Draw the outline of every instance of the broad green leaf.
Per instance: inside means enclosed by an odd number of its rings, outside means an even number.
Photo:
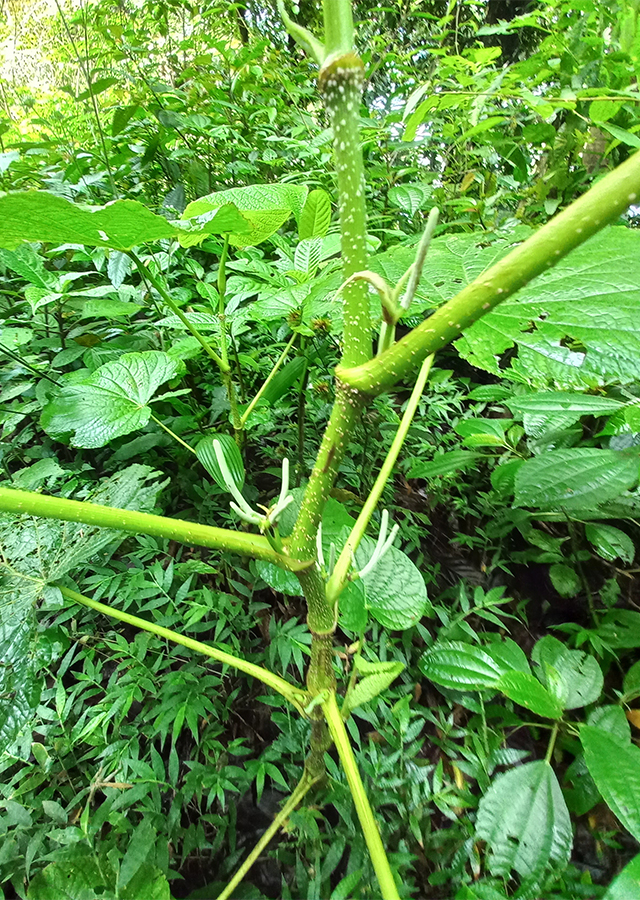
[[[562,704],[530,673],[519,671],[512,671],[504,674],[495,682],[495,687],[516,703],[529,709],[540,716],[553,719],[557,719],[561,717],[563,709]]]
[[[5,753],[28,759],[31,740],[31,727],[40,699],[43,683],[35,650],[34,629],[33,624],[30,620],[21,621],[15,620],[11,623],[0,624],[0,658],[3,662],[0,666],[0,754]]]
[[[388,197],[389,201],[412,216],[425,207],[429,203],[432,193],[432,188],[425,184],[410,184],[396,186],[390,189],[388,193]]]
[[[637,483],[640,465],[637,453],[591,448],[579,448],[566,450],[552,450],[525,461],[516,474],[514,506],[544,509],[561,508],[571,510],[594,507],[617,497],[624,491]]]
[[[190,203],[183,214],[182,219],[200,219],[209,215],[226,204],[233,204],[240,212],[248,227],[236,232],[231,232],[229,238],[232,244],[239,247],[254,246],[269,238],[293,215],[298,219],[307,195],[307,187],[290,184],[262,184],[225,190],[202,197]]]
[[[562,413],[563,422],[568,425],[578,420],[585,415],[601,416],[611,414],[626,406],[621,402],[613,399],[592,395],[557,391],[559,392],[545,392],[509,398],[506,402],[510,408],[528,414],[555,417]]]
[[[400,662],[380,662],[372,663],[357,656],[354,661],[355,669],[361,677],[356,684],[354,689],[348,693],[345,698],[346,710],[352,710],[379,695],[400,675],[404,668],[404,664]]]
[[[587,766],[604,800],[623,825],[636,839],[640,841],[640,748],[631,743],[626,744],[599,728],[586,725],[580,728],[580,738],[584,749]]]
[[[47,583],[56,581],[96,556],[108,546],[115,548],[125,537],[125,533],[115,530],[56,520],[0,514],[0,571],[2,575],[0,590],[0,621],[12,625],[25,619],[30,609],[37,601]],[[101,483],[94,492],[78,492],[73,498],[116,508],[152,511],[162,485],[153,480],[157,474],[150,467],[134,464]]]
[[[565,709],[572,709],[584,706],[596,701],[602,692],[603,686],[603,674],[596,659],[582,651],[569,649],[560,641],[551,635],[547,635],[536,643],[532,652],[532,660],[541,666],[540,678],[551,691],[557,690],[558,699],[562,702]],[[545,670],[545,665],[553,668],[559,677],[561,683],[550,685]]]
[[[504,497],[512,495],[515,489],[515,479],[518,471],[524,462],[522,459],[510,459],[496,466],[492,471],[490,477],[492,486],[497,493]]]
[[[93,246],[104,246],[126,251],[144,242],[175,237],[178,230],[161,216],[157,216],[137,201],[121,200],[96,209],[82,207],[55,195],[38,191],[30,191],[22,193],[10,193],[0,198],[0,246],[13,249],[24,242],[77,243]]]
[[[636,699],[634,698],[640,695],[640,660],[638,660],[629,668],[624,677],[623,684],[624,696],[626,700]]]
[[[640,647],[640,613],[633,610],[614,609],[607,612],[601,619],[597,634],[611,649],[632,649]]]
[[[322,239],[315,237],[300,241],[296,248],[294,258],[294,269],[311,276],[317,268],[320,262],[322,247]]]
[[[561,868],[568,862],[572,846],[572,832],[569,814],[556,777],[549,764],[544,761],[534,761],[497,776],[480,802],[476,824],[476,839],[486,841],[488,846],[488,868],[493,875],[507,877],[514,871],[527,880],[539,878],[551,867]]]
[[[477,459],[482,459],[482,455],[471,451],[461,450],[455,450],[438,454],[430,461],[423,461],[419,459],[410,459],[411,466],[408,474],[410,478],[430,478],[467,468],[476,463]]]
[[[557,563],[552,565],[549,570],[549,575],[552,583],[556,591],[563,597],[574,597],[579,593],[581,586],[580,579],[574,568],[561,563]]]
[[[640,897],[640,854],[637,854],[625,867],[619,875],[612,882],[602,900],[632,900],[632,898]]]
[[[621,107],[621,102],[608,100],[595,100],[589,104],[589,115],[592,120],[596,122],[601,123],[613,118],[616,116]]]
[[[133,263],[130,257],[119,251],[114,251],[109,256],[107,264],[107,273],[113,287],[117,289],[122,285],[126,278],[132,272]]]
[[[640,316],[640,232],[620,227],[611,227],[600,232],[518,293],[505,301],[473,325],[456,344],[458,351],[471,363],[501,376],[500,357],[505,351],[516,346],[518,351],[510,366],[533,385],[545,390],[551,378],[563,387],[569,388],[613,381],[632,381],[640,377],[640,332],[637,327]],[[438,292],[447,300],[479,273],[475,267],[468,274],[460,267],[461,286],[448,277]],[[432,266],[435,246],[439,241],[434,241],[429,256]],[[435,264],[432,272],[441,274]]]
[[[159,386],[177,375],[179,364],[166,353],[158,351],[148,351],[141,353],[123,354],[118,360],[104,364],[82,383],[67,386],[44,408],[41,421],[46,431],[54,435],[73,434],[73,446],[92,448],[103,446],[111,440],[145,426],[150,421],[151,409],[147,404]]]
[[[27,191],[7,194],[0,198],[0,246],[12,250],[25,242],[43,242],[56,244],[73,243],[94,247],[107,247],[121,251],[130,250],[137,245],[166,238],[178,239],[185,247],[198,242],[211,233],[220,234],[233,228],[248,227],[244,219],[231,204],[214,217],[208,216],[203,223],[183,223],[179,226],[152,212],[140,203],[132,200],[118,200],[101,207],[91,208],[78,205],[58,196],[42,191]]]
[[[132,316],[139,312],[142,307],[141,305],[116,299],[103,298],[89,300],[83,304],[79,317],[80,319],[93,318],[120,318]]]
[[[292,596],[303,596],[303,592],[299,582],[295,574],[279,567],[272,563],[262,560],[256,560],[255,565],[256,569],[260,577],[275,591]]]
[[[339,598],[339,619],[341,627],[358,634],[362,633],[366,628],[368,620],[368,615],[365,600],[365,590],[361,580],[347,583]]]
[[[496,637],[497,639],[486,645],[482,648],[502,669],[505,672],[512,670],[530,673],[530,667],[526,655],[522,649],[516,642],[509,638],[503,638],[496,635],[487,635],[487,637]]]
[[[404,553],[395,547],[391,547],[374,569],[362,579],[365,589],[366,607],[374,618],[384,626],[393,630],[402,630],[415,624],[430,609],[425,583],[420,571]],[[361,570],[370,558],[375,546],[374,540],[364,537],[355,555],[357,568]]]
[[[446,688],[456,690],[481,690],[493,688],[501,676],[512,670],[510,666],[491,657],[485,649],[475,645],[452,641],[437,644],[422,656],[419,663],[420,669],[427,678]]]
[[[154,845],[156,836],[156,830],[148,819],[143,819],[132,834],[127,849],[120,865],[118,885],[121,890],[128,885],[147,859],[150,851]]]
[[[244,486],[245,470],[241,452],[234,438],[227,434],[210,434],[200,440],[195,449],[198,458],[220,488],[227,490],[217,458],[214,446],[214,441],[218,440],[225,461],[236,486],[240,489]]]
[[[635,545],[632,539],[624,532],[616,527],[599,523],[595,523],[586,525],[585,532],[587,538],[602,558],[610,561],[619,558],[628,565],[632,564],[635,554]]]
[[[625,145],[640,149],[640,138],[639,136],[611,123],[600,122],[599,126],[610,133],[615,138]]]
[[[597,728],[604,731],[621,742],[626,745],[631,741],[631,730],[629,722],[621,706],[608,704],[602,706],[598,705],[591,710],[587,717],[586,724]]]
[[[323,237],[327,234],[331,221],[331,202],[329,196],[324,190],[317,189],[310,192],[300,215],[299,238],[302,241],[310,238]]]
[[[38,287],[50,292],[60,288],[60,280],[44,268],[43,258],[30,246],[20,246],[16,250],[0,249],[0,261],[14,272],[20,275],[33,286]]]

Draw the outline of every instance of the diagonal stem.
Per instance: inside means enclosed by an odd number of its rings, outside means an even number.
[[[257,665],[161,626],[94,600],[62,585],[56,585],[64,596],[109,617],[114,618],[205,655],[258,679],[286,698],[305,717],[305,708],[309,698],[306,691],[291,684],[284,679]]]

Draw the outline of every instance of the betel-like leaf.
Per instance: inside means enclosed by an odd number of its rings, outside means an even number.
[[[638,453],[591,448],[579,448],[564,450],[552,450],[525,461],[515,475],[515,506],[548,509],[560,508],[571,510],[593,507],[613,499],[638,482],[639,464]]]
[[[229,239],[232,244],[239,247],[254,246],[269,238],[293,215],[298,219],[307,195],[307,187],[290,184],[263,184],[231,189],[210,194],[189,203],[181,219],[200,219],[207,216],[226,204],[234,204],[250,227],[231,233]]]
[[[634,898],[640,897],[640,854],[637,854],[625,867],[619,875],[612,882],[602,900],[630,900]]]
[[[635,545],[632,539],[620,529],[609,525],[598,523],[586,525],[585,532],[587,538],[602,558],[611,561],[619,558],[625,563],[630,565],[633,561],[635,554]]]
[[[415,624],[427,611],[429,604],[425,582],[420,572],[410,559],[399,549],[391,547],[374,569],[362,579],[365,588],[366,606],[374,618],[386,627],[395,630],[402,630]],[[357,568],[362,569],[370,559],[375,547],[375,541],[365,537],[361,542],[355,555]]]
[[[298,233],[300,241],[311,238],[323,237],[327,234],[331,220],[331,203],[328,195],[323,189],[316,189],[309,193],[301,213]]]
[[[43,191],[26,191],[7,194],[0,198],[0,247],[14,249],[24,242],[73,243],[94,247],[107,247],[120,251],[127,251],[140,244],[166,238],[178,239],[186,247],[212,233],[221,234],[232,229],[249,228],[248,224],[232,203],[220,210],[214,219],[210,217],[202,225],[186,222],[179,226],[152,212],[139,202],[131,200],[118,200],[97,208],[84,207]]]
[[[420,668],[427,678],[446,688],[454,690],[481,690],[493,688],[501,676],[512,670],[511,666],[494,658],[481,647],[456,641],[437,643],[422,656],[419,663]]]
[[[420,183],[416,184],[400,185],[394,187],[389,190],[388,195],[389,201],[412,216],[428,204],[433,191],[429,185]]]
[[[636,839],[640,841],[640,748],[630,743],[626,744],[599,728],[585,725],[580,728],[580,738],[584,749],[587,766],[603,798],[622,824]]]
[[[82,383],[68,385],[44,408],[41,421],[45,430],[52,435],[73,434],[73,446],[92,448],[103,446],[111,440],[145,426],[151,417],[151,410],[147,404],[159,386],[176,375],[179,367],[178,362],[165,353],[158,351],[124,354],[118,360],[107,363],[99,368]]]
[[[569,813],[556,777],[550,765],[544,761],[535,761],[523,765],[498,776],[480,801],[476,824],[476,838],[488,842],[488,868],[493,875],[508,877],[514,869],[522,878],[535,879],[542,876],[549,867],[563,867],[568,862],[572,845],[572,831]]]
[[[245,476],[245,470],[241,452],[234,438],[227,434],[210,434],[203,438],[196,446],[196,454],[201,463],[213,478],[217,485],[224,490],[227,490],[214,448],[214,441],[218,441],[220,445],[224,459],[229,469],[231,475],[237,487],[241,489],[244,484]]]
[[[500,375],[500,354],[516,345],[518,349],[517,357],[511,360],[511,367],[535,386],[546,387],[550,379],[567,388],[619,380],[636,380],[640,375],[640,332],[637,327],[640,315],[640,233],[619,226],[602,230],[544,274],[474,324],[456,344],[458,351],[473,364]],[[446,284],[445,298],[449,299],[461,286]],[[463,273],[463,285],[472,277]]]
[[[539,678],[562,704],[565,709],[575,709],[589,704],[598,700],[603,688],[603,675],[599,665],[595,658],[580,650],[571,650],[555,637],[547,635],[536,643],[532,651],[532,660],[540,666]]]

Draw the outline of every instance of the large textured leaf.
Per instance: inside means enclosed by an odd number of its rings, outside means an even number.
[[[92,209],[75,204],[61,197],[40,190],[8,194],[0,198],[0,246],[13,250],[24,242],[71,243],[107,247],[123,252],[143,243],[165,238],[184,239],[189,243],[193,233],[185,231],[186,226],[180,227],[153,213],[140,203],[132,200],[120,200]],[[192,229],[199,239],[212,232],[219,233],[241,226],[244,221],[235,209],[223,211],[224,220],[209,221],[203,226]]]
[[[105,446],[110,440],[145,426],[150,419],[151,411],[147,404],[159,386],[176,375],[179,367],[178,362],[159,350],[125,354],[99,368],[83,383],[67,385],[45,408],[41,419],[44,429],[53,435],[73,434],[72,445],[90,448]]]
[[[300,241],[310,238],[323,237],[327,234],[331,220],[331,204],[329,196],[324,190],[316,189],[309,193],[300,216],[299,237]]]
[[[404,664],[400,662],[370,662],[358,656],[353,663],[360,677],[353,690],[349,692],[345,700],[347,710],[351,710],[374,698],[384,691],[401,673],[404,668]],[[345,708],[343,704],[343,713]]]
[[[510,408],[532,414],[555,416],[562,413],[563,418],[568,415],[575,416],[576,420],[584,415],[602,415],[612,413],[625,406],[622,402],[609,398],[586,394],[563,392],[544,392],[509,398],[506,403]]]
[[[496,659],[479,646],[454,641],[437,644],[422,656],[419,665],[426,677],[443,687],[454,690],[481,690],[494,687],[501,676],[512,670],[512,666]]]
[[[516,703],[529,709],[538,715],[547,718],[556,719],[562,716],[563,705],[530,673],[519,671],[512,671],[502,675],[497,681],[495,687]]]
[[[632,860],[612,882],[602,900],[630,900],[633,898],[640,897],[640,853]]]
[[[116,897],[120,900],[171,900],[169,883],[161,870],[149,863],[144,863],[124,887],[120,887],[116,893],[116,876],[106,859],[99,861],[95,858],[79,853],[73,857],[49,864],[36,875],[29,884],[27,895],[28,900],[79,900],[110,900]]]
[[[585,531],[586,536],[601,557],[609,561],[619,558],[625,563],[630,565],[633,561],[635,554],[635,545],[632,539],[623,531],[613,526],[600,523],[587,525]]]
[[[544,761],[535,761],[523,765],[497,777],[480,802],[476,825],[476,838],[488,842],[488,867],[492,874],[507,877],[515,870],[522,878],[533,879],[540,878],[548,867],[563,867],[568,861],[572,845],[572,833],[569,813],[556,777],[549,764]]]
[[[31,723],[38,705],[42,688],[42,679],[39,673],[35,646],[33,640],[31,623],[26,620],[0,625],[0,658],[3,662],[0,666],[0,751],[22,758],[28,758],[31,739]]]
[[[640,316],[640,234],[635,230],[613,227],[602,231],[575,250],[555,267],[538,278],[473,325],[456,344],[460,353],[475,365],[499,375],[499,356],[516,345],[519,353],[510,366],[535,385],[543,387],[552,380],[564,387],[576,387],[619,380],[630,381],[640,377],[640,331],[637,326]],[[464,283],[471,279],[473,273],[465,274]],[[446,294],[452,295],[448,284]]]
[[[425,582],[419,570],[403,552],[392,546],[375,568],[362,579],[365,590],[365,603],[372,616],[385,627],[395,630],[402,630],[415,624],[427,611],[429,604]],[[371,557],[376,543],[365,536],[355,554],[357,568],[362,569]]]
[[[603,674],[595,658],[579,650],[571,650],[555,637],[547,635],[536,643],[532,652],[532,660],[540,665],[540,678],[566,709],[578,708],[598,700],[603,688]]]
[[[184,219],[205,217],[226,204],[233,203],[241,213],[243,218],[249,225],[248,229],[231,233],[229,239],[232,244],[239,247],[254,246],[271,237],[293,214],[298,220],[307,194],[307,187],[290,184],[263,184],[231,189],[214,193],[198,199],[188,205],[182,217]]]
[[[26,759],[29,755],[30,725],[39,701],[41,682],[39,675],[40,660],[37,655],[43,638],[38,639],[32,608],[48,591],[47,585],[94,559],[106,550],[113,551],[126,535],[119,531],[57,520],[2,514],[0,518],[0,664],[0,749]],[[133,465],[106,480],[89,497],[85,492],[76,494],[74,499],[87,499],[96,503],[120,508],[152,511],[161,485],[152,479],[157,474],[147,466]]]
[[[54,582],[95,557],[106,548],[117,546],[125,537],[124,532],[57,520],[2,514],[0,520],[0,622],[11,625],[23,621],[29,610],[41,595],[47,583]],[[118,508],[151,511],[162,485],[154,479],[157,474],[150,467],[135,464],[129,467],[101,483],[95,492],[77,492],[73,499],[81,500],[86,499],[94,503]]]
[[[515,506],[543,509],[563,508],[568,510],[595,507],[599,504],[614,499],[637,482],[640,464],[637,453],[591,448],[579,448],[564,450],[552,450],[524,462],[517,472],[515,478]]]
[[[617,738],[598,728],[591,726],[583,726],[580,730],[580,738],[584,749],[587,766],[603,798],[623,825],[636,839],[640,841],[640,748],[630,743],[623,743]]]

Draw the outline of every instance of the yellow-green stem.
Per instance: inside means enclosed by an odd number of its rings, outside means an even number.
[[[284,826],[286,821],[310,789],[320,779],[312,776],[305,770],[301,779],[291,795],[246,859],[222,892],[217,896],[216,900],[228,900],[235,889],[240,883],[280,828]]]
[[[243,427],[256,405],[262,397],[264,392],[278,371],[285,360],[297,336],[294,332],[280,356],[276,362],[270,373],[249,405],[242,415],[241,419],[241,423]]]
[[[150,418],[174,439],[185,448],[194,454],[196,454],[196,452],[192,447],[176,434],[167,426],[160,420],[152,414]]]
[[[400,900],[399,895],[374,816],[363,785],[345,726],[333,691],[329,691],[322,705],[330,733],[335,745],[343,767],[381,891],[383,900]]]
[[[415,385],[393,441],[374,484],[353,528],[342,550],[326,587],[327,601],[335,605],[347,579],[352,558],[365,532],[375,508],[390,477],[418,406],[434,357],[430,356],[423,363]]]
[[[279,693],[295,706],[302,715],[306,715],[304,711],[310,696],[301,688],[296,687],[280,677],[257,665],[193,639],[148,621],[96,601],[62,585],[56,585],[64,596],[100,613],[151,633],[209,657],[219,662],[230,666],[258,679]]]

